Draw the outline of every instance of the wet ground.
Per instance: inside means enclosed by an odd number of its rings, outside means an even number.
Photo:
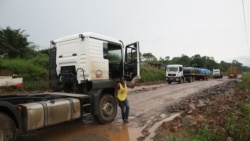
[[[46,129],[36,131],[29,134],[23,135],[21,135],[18,139],[18,141],[127,141],[132,140],[129,135],[128,126],[127,124],[119,123],[113,123],[102,125],[101,125],[94,123],[86,123],[82,121],[75,121],[73,122],[64,124],[57,126],[51,127]]]
[[[145,137],[143,137],[143,133],[141,131],[144,129],[140,127],[134,127],[132,124],[134,123],[122,123],[122,121],[118,119],[113,122],[108,124],[102,125],[96,123],[92,120],[91,119],[88,121],[75,121],[55,126],[46,128],[46,129],[39,130],[26,134],[20,135],[17,140],[18,141],[127,141],[146,140],[150,140],[150,138],[152,138],[154,134],[151,134],[151,136]],[[153,132],[163,121],[168,121],[174,118],[174,117],[179,114],[172,114],[174,115],[170,116],[164,120],[159,121],[154,124],[151,128],[149,132]]]
[[[174,118],[178,114],[168,113],[167,110],[167,106],[176,103],[185,97],[192,94],[197,93],[204,89],[218,85],[228,81],[228,79],[220,79],[205,81],[199,81],[190,83],[178,84],[171,84],[163,83],[155,85],[143,86],[139,86],[129,91],[129,95],[128,97],[131,109],[130,114],[130,123],[124,124],[121,119],[119,110],[116,118],[114,122],[108,124],[102,125],[95,123],[91,118],[67,123],[32,132],[28,134],[22,135],[18,137],[17,141],[84,141],[144,141],[142,140],[149,141],[153,138],[155,129],[163,122]]]

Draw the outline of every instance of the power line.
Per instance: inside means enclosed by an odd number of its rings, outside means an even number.
[[[247,27],[246,22],[245,9],[244,4],[244,0],[242,0],[243,14],[244,21],[245,29],[246,43],[249,55],[250,57],[249,45],[248,38]]]

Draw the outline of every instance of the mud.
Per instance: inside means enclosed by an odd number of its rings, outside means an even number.
[[[64,124],[37,131],[27,134],[19,136],[18,141],[71,141],[129,141],[130,139],[129,135],[128,126],[127,124],[119,123],[113,123],[102,125],[97,124],[94,122],[90,123],[86,123],[82,121],[75,121],[73,122]]]

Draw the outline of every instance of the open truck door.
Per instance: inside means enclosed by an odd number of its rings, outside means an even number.
[[[127,81],[131,81],[135,76],[138,76],[140,79],[140,57],[139,42],[134,42],[136,43],[132,43],[126,46],[125,51],[125,61],[124,66],[125,74],[125,78]]]

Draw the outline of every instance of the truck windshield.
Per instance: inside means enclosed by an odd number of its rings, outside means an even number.
[[[178,71],[178,68],[177,67],[171,67],[167,68],[168,70],[169,71],[176,71],[174,72]]]

